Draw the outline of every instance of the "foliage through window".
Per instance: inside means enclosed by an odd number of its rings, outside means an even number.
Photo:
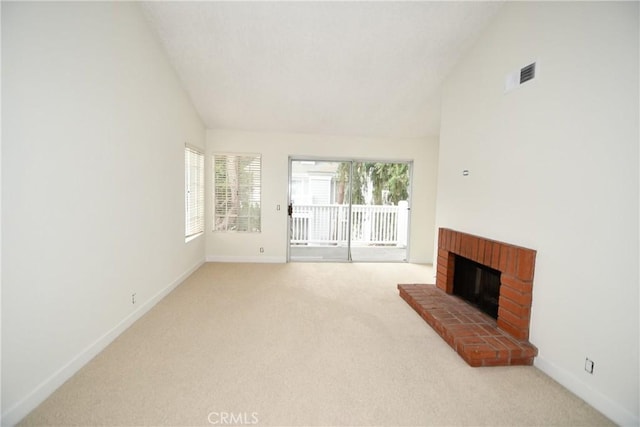
[[[200,152],[190,147],[185,147],[185,238],[188,239],[204,231],[204,155]]]
[[[409,196],[408,192],[410,176],[408,163],[353,162],[352,187],[353,191],[351,195],[353,204],[365,204],[368,192],[371,191],[372,205],[397,205],[400,201],[407,200]],[[340,164],[337,173],[338,194],[345,195],[345,190],[349,177],[351,165],[348,161]]]
[[[214,154],[214,231],[261,232],[261,156],[257,154]]]

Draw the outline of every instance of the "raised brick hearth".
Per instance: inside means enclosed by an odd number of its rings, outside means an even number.
[[[448,294],[433,285],[400,285],[398,287],[401,297],[472,367],[489,366],[531,365],[537,353],[537,349],[526,341],[516,339],[497,327],[495,320],[459,298]]]
[[[471,366],[531,365],[538,350],[528,342],[531,303],[536,251],[529,249],[452,230],[440,228],[439,233],[436,285],[398,285],[400,296],[408,302]],[[497,321],[452,294],[456,255],[500,271],[500,286]]]

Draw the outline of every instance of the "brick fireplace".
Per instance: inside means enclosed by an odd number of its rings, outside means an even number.
[[[533,280],[536,252],[537,251],[468,234],[449,229],[441,228],[439,232],[436,286],[448,294],[453,292],[453,274],[456,254],[501,272],[499,304],[497,326],[517,339],[528,339]]]
[[[436,285],[398,285],[402,297],[472,366],[531,365],[538,350],[528,342],[536,250],[529,249],[445,228],[439,229]],[[500,280],[497,319],[491,317],[453,295],[455,263],[459,256],[500,272]]]

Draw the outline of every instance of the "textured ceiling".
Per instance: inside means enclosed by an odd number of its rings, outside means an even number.
[[[176,2],[143,2],[144,12],[158,35],[207,128],[381,137],[420,137],[439,133],[441,83],[451,68],[501,6],[501,2]]]

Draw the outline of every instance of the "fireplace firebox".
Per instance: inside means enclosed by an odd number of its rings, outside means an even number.
[[[494,269],[470,260],[464,257],[455,255],[453,294],[465,300],[493,318],[497,320],[498,316],[500,289],[500,271]]]

